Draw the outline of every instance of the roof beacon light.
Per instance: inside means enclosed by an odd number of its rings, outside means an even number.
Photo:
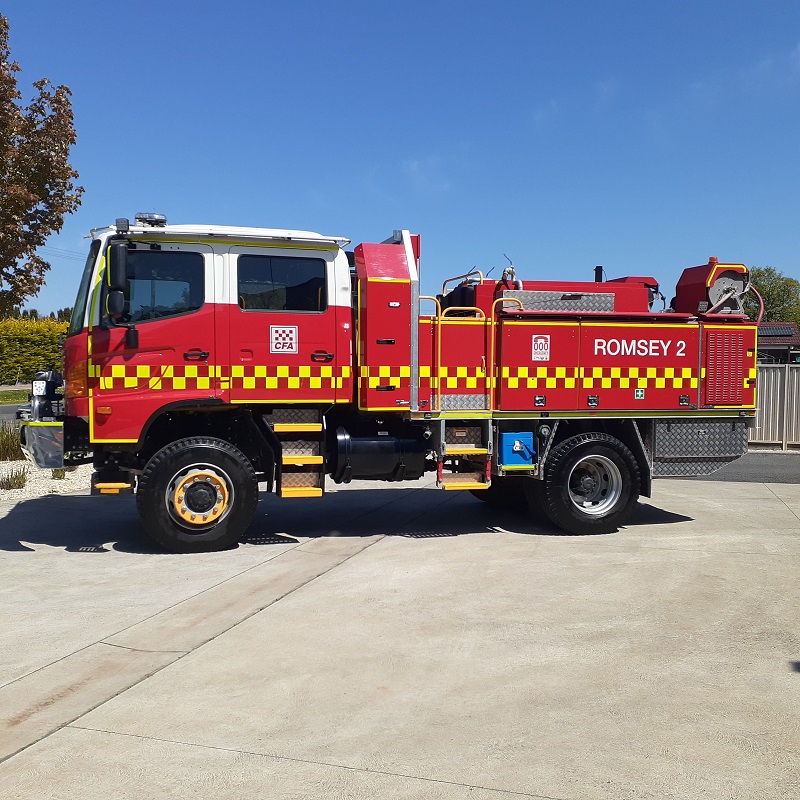
[[[165,227],[167,224],[167,219],[165,215],[151,212],[140,212],[135,214],[135,222],[144,226],[159,227]]]

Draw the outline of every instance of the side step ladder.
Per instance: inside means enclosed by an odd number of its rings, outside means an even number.
[[[437,484],[445,490],[484,490],[489,488],[491,480],[492,438],[490,420],[479,420],[464,424],[447,421],[441,421],[438,451],[439,459],[437,474]]]
[[[265,417],[281,443],[281,467],[278,494],[282,497],[321,497],[324,492],[325,471],[324,456],[324,424],[322,412],[311,409],[274,409],[273,413]]]
[[[90,495],[121,494],[133,494],[135,487],[135,478],[128,472],[107,468],[98,472],[94,472],[91,476],[91,486]]]

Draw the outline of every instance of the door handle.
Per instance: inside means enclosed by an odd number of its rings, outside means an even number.
[[[331,362],[334,358],[334,353],[317,352],[313,352],[310,357],[312,361],[317,362]]]
[[[184,353],[184,359],[188,361],[191,360],[199,360],[197,361],[207,360],[209,357],[209,351],[191,350]]]

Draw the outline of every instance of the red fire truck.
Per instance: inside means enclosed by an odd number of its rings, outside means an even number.
[[[750,285],[745,265],[710,262],[684,271],[669,307],[650,276],[579,282],[520,280],[510,266],[497,281],[474,271],[445,282],[438,296],[420,295],[420,237],[403,230],[381,243],[364,243],[347,252],[348,239],[305,231],[169,224],[162,215],[147,214],[95,230],[64,348],[63,375],[42,372],[33,383],[32,418],[20,431],[29,460],[44,468],[93,462],[93,493],[133,492],[144,528],[162,547],[182,553],[223,549],[242,539],[255,515],[260,483],[281,497],[320,498],[328,480],[412,481],[431,471],[441,489],[468,491],[494,505],[516,505],[522,497],[567,532],[580,534],[613,531],[629,519],[640,495],[649,496],[653,477],[707,474],[746,452],[748,424],[755,414],[756,326],[743,312],[742,299]]]

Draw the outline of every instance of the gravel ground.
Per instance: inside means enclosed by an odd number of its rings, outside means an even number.
[[[73,471],[66,471],[64,479],[53,479],[51,470],[44,470],[36,468],[24,461],[0,462],[0,478],[4,477],[13,470],[23,468],[27,469],[27,478],[25,487],[21,489],[5,490],[0,488],[0,501],[11,502],[17,502],[39,497],[46,494],[89,493],[92,468],[91,464],[79,466]]]

